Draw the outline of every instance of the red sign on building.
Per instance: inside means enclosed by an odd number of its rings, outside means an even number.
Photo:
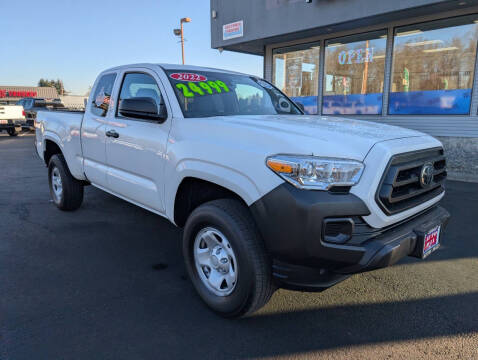
[[[37,92],[35,91],[23,91],[5,90],[1,90],[0,88],[0,98],[13,97],[22,97],[20,98],[27,97],[35,97],[37,96]]]

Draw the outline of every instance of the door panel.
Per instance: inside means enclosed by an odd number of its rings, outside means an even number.
[[[114,130],[119,134],[118,138],[107,138],[107,147],[106,154],[108,165],[107,177],[108,181],[108,188],[112,191],[129,199],[158,211],[163,211],[163,202],[162,195],[164,180],[164,158],[166,151],[166,144],[168,133],[165,125],[152,122],[145,122],[134,120],[118,119],[125,127],[108,126],[108,130]]]
[[[157,121],[129,118],[116,114],[115,120],[106,126],[106,131],[115,131],[119,137],[108,136],[106,142],[106,158],[108,166],[107,175],[108,189],[128,199],[160,212],[164,212],[163,196],[164,186],[164,171],[167,141],[171,123],[169,119],[161,123]],[[120,91],[119,100],[136,97],[153,97],[158,104],[162,100],[157,82],[151,74],[139,73],[126,73]]]

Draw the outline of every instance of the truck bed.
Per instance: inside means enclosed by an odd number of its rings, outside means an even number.
[[[84,111],[72,111],[64,110],[60,111],[42,110],[37,112],[36,126],[37,130],[36,135],[36,143],[37,149],[43,149],[42,141],[46,141],[50,140],[59,145],[66,160],[71,173],[79,178],[83,177],[81,141],[80,140],[81,127]],[[38,151],[40,156],[43,157],[42,151]]]
[[[0,105],[0,120],[25,120],[25,118],[23,115],[23,107],[19,105]]]

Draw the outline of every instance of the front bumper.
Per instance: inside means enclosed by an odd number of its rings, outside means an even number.
[[[281,287],[319,291],[334,285],[353,274],[389,266],[409,255],[414,255],[420,235],[437,225],[441,225],[443,230],[446,226],[450,216],[446,210],[439,206],[435,206],[400,222],[381,229],[370,228],[360,217],[369,215],[369,210],[359,198],[352,194],[335,194],[327,192],[299,190],[289,184],[283,184],[251,206],[253,215],[273,260],[273,275],[276,281]],[[324,242],[322,229],[325,218],[354,218],[355,226],[351,238],[343,245]]]

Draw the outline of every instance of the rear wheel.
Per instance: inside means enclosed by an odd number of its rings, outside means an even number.
[[[222,199],[206,203],[195,209],[186,222],[183,238],[183,252],[188,272],[193,283],[202,300],[214,311],[224,317],[241,317],[252,313],[266,304],[275,290],[271,277],[271,265],[261,238],[247,208],[237,200],[231,199]]]
[[[83,200],[83,184],[72,176],[66,164],[64,157],[60,153],[52,156],[49,162],[48,173],[49,179],[50,193],[53,201],[59,209],[68,211],[75,210],[80,207]]]
[[[8,135],[12,136],[16,136],[21,132],[21,128],[8,128],[7,131]]]

